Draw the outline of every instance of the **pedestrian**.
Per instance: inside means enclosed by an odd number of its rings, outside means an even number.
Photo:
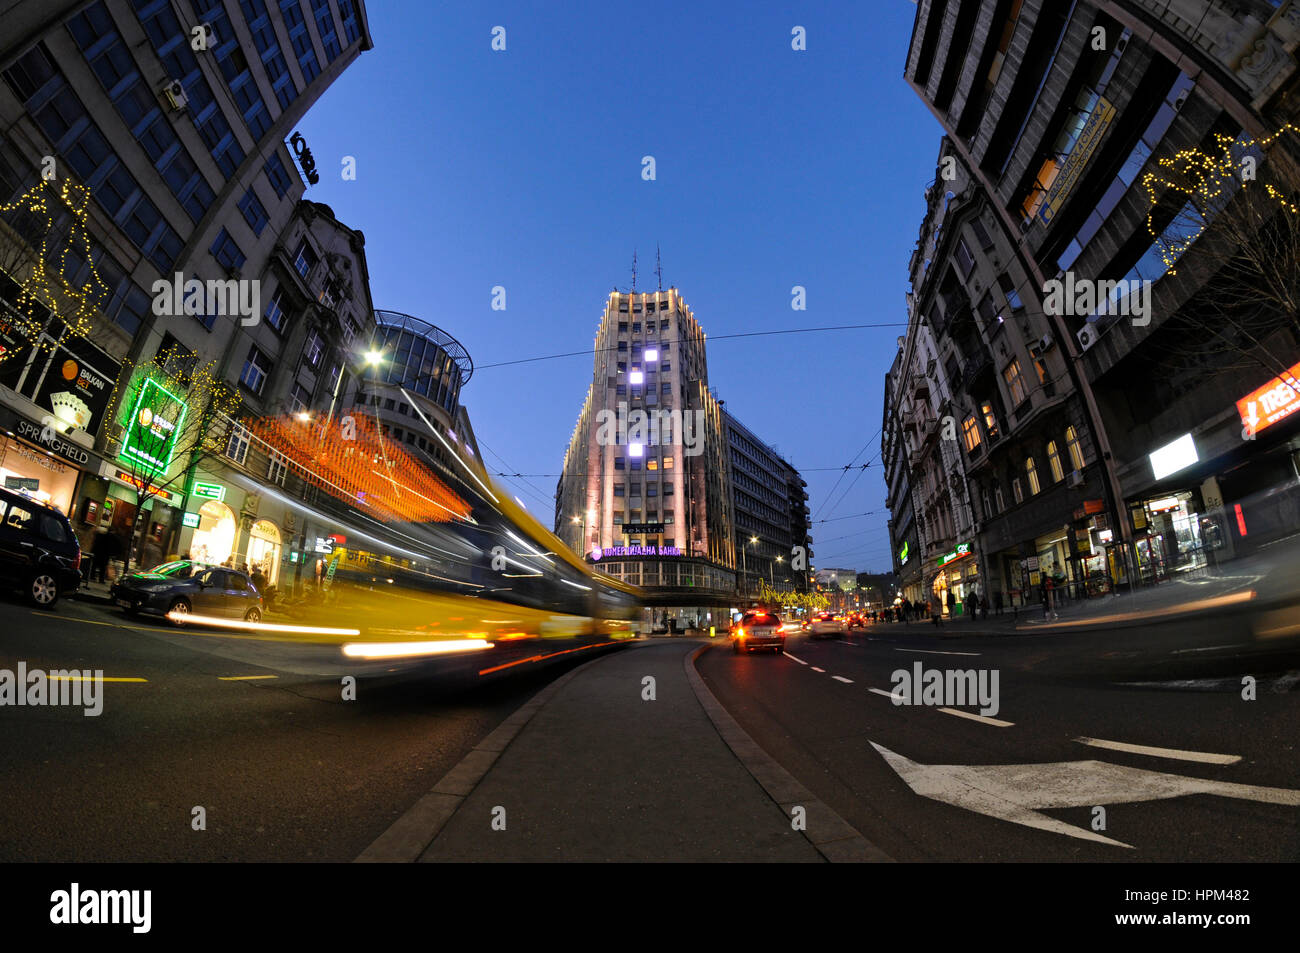
[[[936,598],[935,600],[926,603],[928,609],[931,616],[932,625],[937,626],[941,626],[941,613],[940,604]]]
[[[1003,607],[1003,594],[1001,590],[994,591],[993,600],[995,615],[1000,617],[1002,615]]]
[[[264,594],[268,580],[263,570],[262,566],[259,564],[254,566],[251,574],[250,579],[254,587],[260,594]]]

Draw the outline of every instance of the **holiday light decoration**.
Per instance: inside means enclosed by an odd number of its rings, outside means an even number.
[[[435,522],[470,521],[470,506],[431,471],[391,440],[385,440],[374,419],[358,414],[345,420],[304,421],[297,416],[256,418],[243,422],[249,432],[285,458],[291,468],[305,481],[385,521]]]
[[[44,325],[51,315],[60,318],[66,327],[60,338],[85,337],[93,327],[93,320],[109,292],[94,266],[87,224],[90,195],[88,188],[65,179],[57,186],[44,180],[7,204],[0,204],[0,216],[16,212],[29,214],[39,222],[43,220],[39,247],[30,249],[30,273],[23,277],[16,273],[25,268],[29,255],[19,251],[5,267],[19,288],[11,327],[42,352],[50,353],[61,342],[41,336]],[[74,286],[67,278],[69,267],[68,257],[73,251],[91,268],[84,285]],[[68,230],[68,239],[59,249],[56,219],[64,208],[71,214],[72,220]],[[12,357],[17,351],[0,348],[0,363]],[[57,251],[59,258],[57,271],[53,269],[51,260]]]
[[[1255,179],[1254,170],[1255,157],[1248,154],[1253,150],[1265,150],[1284,134],[1300,132],[1293,124],[1287,123],[1273,133],[1261,139],[1244,139],[1220,133],[1214,136],[1220,154],[1210,154],[1198,148],[1183,149],[1172,156],[1160,159],[1157,164],[1165,172],[1149,171],[1141,179],[1148,198],[1147,228],[1153,239],[1160,245],[1163,260],[1169,275],[1177,275],[1175,263],[1209,226],[1210,222],[1227,203],[1238,188],[1246,190]],[[1184,193],[1197,211],[1186,235],[1170,236],[1168,227],[1158,230],[1154,223],[1160,197],[1165,190]],[[1268,197],[1290,215],[1300,214],[1300,208],[1271,183],[1261,183]],[[1250,159],[1252,164],[1247,166],[1245,159]]]

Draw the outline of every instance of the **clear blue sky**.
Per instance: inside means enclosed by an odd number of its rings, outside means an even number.
[[[678,287],[710,338],[733,333],[848,324],[897,323],[898,327],[718,340],[708,346],[710,383],[741,420],[805,472],[815,520],[875,514],[813,525],[815,565],[886,571],[889,567],[884,488],[878,457],[883,381],[905,319],[906,268],[924,211],[923,190],[933,177],[941,130],[901,78],[915,7],[906,0],[797,4],[697,3],[429,3],[422,0],[369,0],[374,45],[330,89],[301,125],[322,173],[306,197],[331,205],[341,220],[364,231],[375,306],[410,313],[441,326],[465,344],[478,368],[462,395],[492,470],[547,475],[504,481],[549,526],[556,475],[593,370],[590,349],[607,294],[629,286],[633,249],[640,255],[638,290],[654,288],[655,243],[662,249],[664,284]],[[846,465],[866,443],[871,467],[857,480],[823,469]],[[497,368],[482,365],[584,349],[585,355]],[[356,156],[357,179],[342,182],[340,156]],[[793,285],[807,287],[807,311],[791,310]],[[494,285],[507,288],[507,311],[490,309]],[[655,156],[657,180],[641,180],[643,155]],[[506,27],[506,51],[491,51],[492,28]],[[807,51],[790,49],[794,26],[806,28]]]

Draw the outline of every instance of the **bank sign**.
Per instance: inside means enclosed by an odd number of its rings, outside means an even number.
[[[954,561],[967,557],[971,554],[971,543],[959,543],[953,550],[939,557],[937,562],[940,568]]]
[[[593,560],[612,557],[667,556],[682,556],[681,548],[673,546],[650,546],[628,546],[610,547],[602,549],[594,548],[590,554]]]
[[[140,386],[129,417],[125,420],[126,432],[118,457],[122,460],[155,475],[164,475],[170,467],[177,442],[182,432],[187,409],[183,400],[169,391],[152,378],[146,378]]]

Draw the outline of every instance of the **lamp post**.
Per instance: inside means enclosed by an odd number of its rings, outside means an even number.
[[[774,574],[774,564],[770,565],[771,573],[772,585],[775,589]],[[783,563],[783,557],[778,555],[775,559],[775,563]]]
[[[748,592],[747,554],[747,549],[749,544],[755,544],[759,541],[757,536],[751,536],[747,544],[742,549],[742,562],[744,581],[744,592]]]

